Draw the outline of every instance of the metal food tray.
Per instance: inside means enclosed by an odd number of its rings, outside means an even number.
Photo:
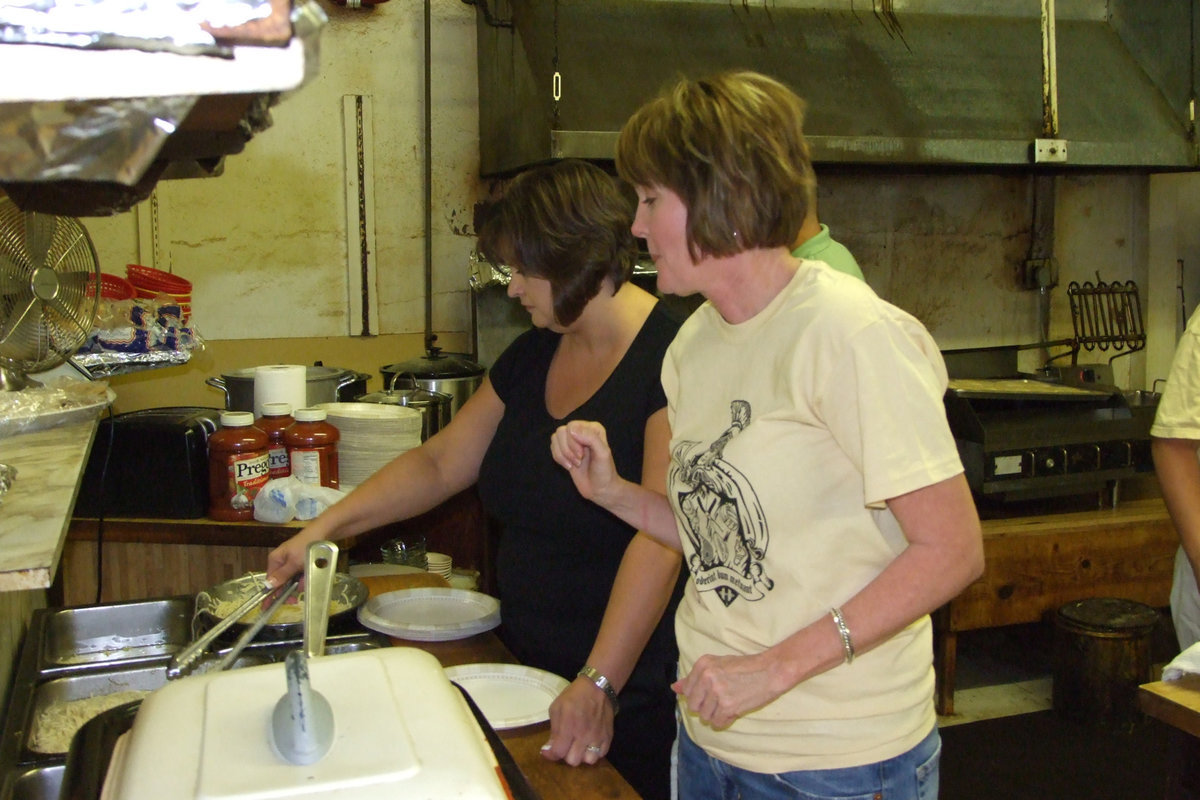
[[[6,774],[0,787],[0,796],[6,800],[59,800],[65,766],[61,763],[50,765],[14,768]]]
[[[194,602],[191,595],[165,599],[100,605],[44,611],[39,629],[41,642],[39,674],[69,673],[92,667],[110,668],[150,662],[170,657],[185,647],[192,639],[192,614]]]
[[[38,683],[34,688],[31,702],[24,705],[24,721],[19,730],[20,752],[17,759],[21,763],[30,763],[56,756],[65,758],[67,750],[50,753],[33,750],[30,746],[36,732],[38,717],[53,704],[115,694],[126,691],[152,691],[166,684],[166,666],[159,666],[91,672],[77,675],[55,678]],[[9,713],[15,717],[18,709],[12,708]]]

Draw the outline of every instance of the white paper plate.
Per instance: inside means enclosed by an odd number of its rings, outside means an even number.
[[[496,628],[500,622],[499,600],[479,592],[450,588],[417,588],[387,592],[371,598],[358,611],[358,620],[365,626],[388,635],[416,641],[445,641],[465,638]]]
[[[516,664],[484,663],[462,665],[445,668],[446,677],[460,686],[469,694],[494,729],[501,730],[544,722],[549,719],[548,709],[553,699],[568,686],[568,681],[553,673]]]

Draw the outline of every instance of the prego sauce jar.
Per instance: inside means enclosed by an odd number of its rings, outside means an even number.
[[[294,411],[295,422],[285,430],[284,435],[292,475],[304,483],[339,488],[338,463],[338,443],[340,436],[338,429],[326,420],[326,410],[317,408],[302,408]]]
[[[285,430],[294,423],[291,404],[284,402],[269,402],[262,405],[262,416],[253,424],[267,435],[269,440],[268,451],[269,475],[270,479],[285,478],[291,475],[290,463],[286,446],[283,439]]]
[[[208,517],[223,521],[247,521],[253,519],[253,502],[258,492],[269,479],[268,446],[269,441],[266,433],[254,426],[254,417],[251,412],[225,411],[220,414],[221,429],[214,433],[208,440],[209,462],[209,486],[210,492]]]

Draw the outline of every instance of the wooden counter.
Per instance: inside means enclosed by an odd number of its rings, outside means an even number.
[[[1065,604],[1078,599],[1103,596],[1125,598],[1159,608],[1168,606],[1174,558],[1179,541],[1161,498],[1122,502],[1117,508],[983,521],[985,574],[934,615],[938,714],[952,714],[957,640],[960,631],[1039,621]]]
[[[1138,697],[1140,706],[1145,713],[1196,737],[1200,737],[1200,675],[1186,674],[1177,680],[1169,681],[1159,681],[1142,685],[1139,689]]]
[[[1187,674],[1176,680],[1155,682],[1142,685],[1138,693],[1139,704],[1145,713],[1171,726],[1172,730],[1166,744],[1167,755],[1165,800],[1194,800],[1200,792],[1200,675]]]
[[[548,761],[539,750],[549,737],[549,722],[499,732],[501,739],[535,791],[545,800],[589,800],[593,798],[632,799],[641,797],[605,759],[593,766],[572,767],[561,762]],[[461,640],[446,642],[414,642],[393,638],[395,645],[418,647],[436,656],[444,667],[470,663],[517,663],[513,657],[493,633],[489,632]]]

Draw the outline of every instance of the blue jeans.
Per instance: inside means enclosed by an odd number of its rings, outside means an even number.
[[[936,800],[938,795],[941,742],[936,726],[922,742],[908,752],[882,762],[856,767],[771,774],[758,773],[738,768],[712,757],[690,740],[681,724],[678,729],[678,800]]]

